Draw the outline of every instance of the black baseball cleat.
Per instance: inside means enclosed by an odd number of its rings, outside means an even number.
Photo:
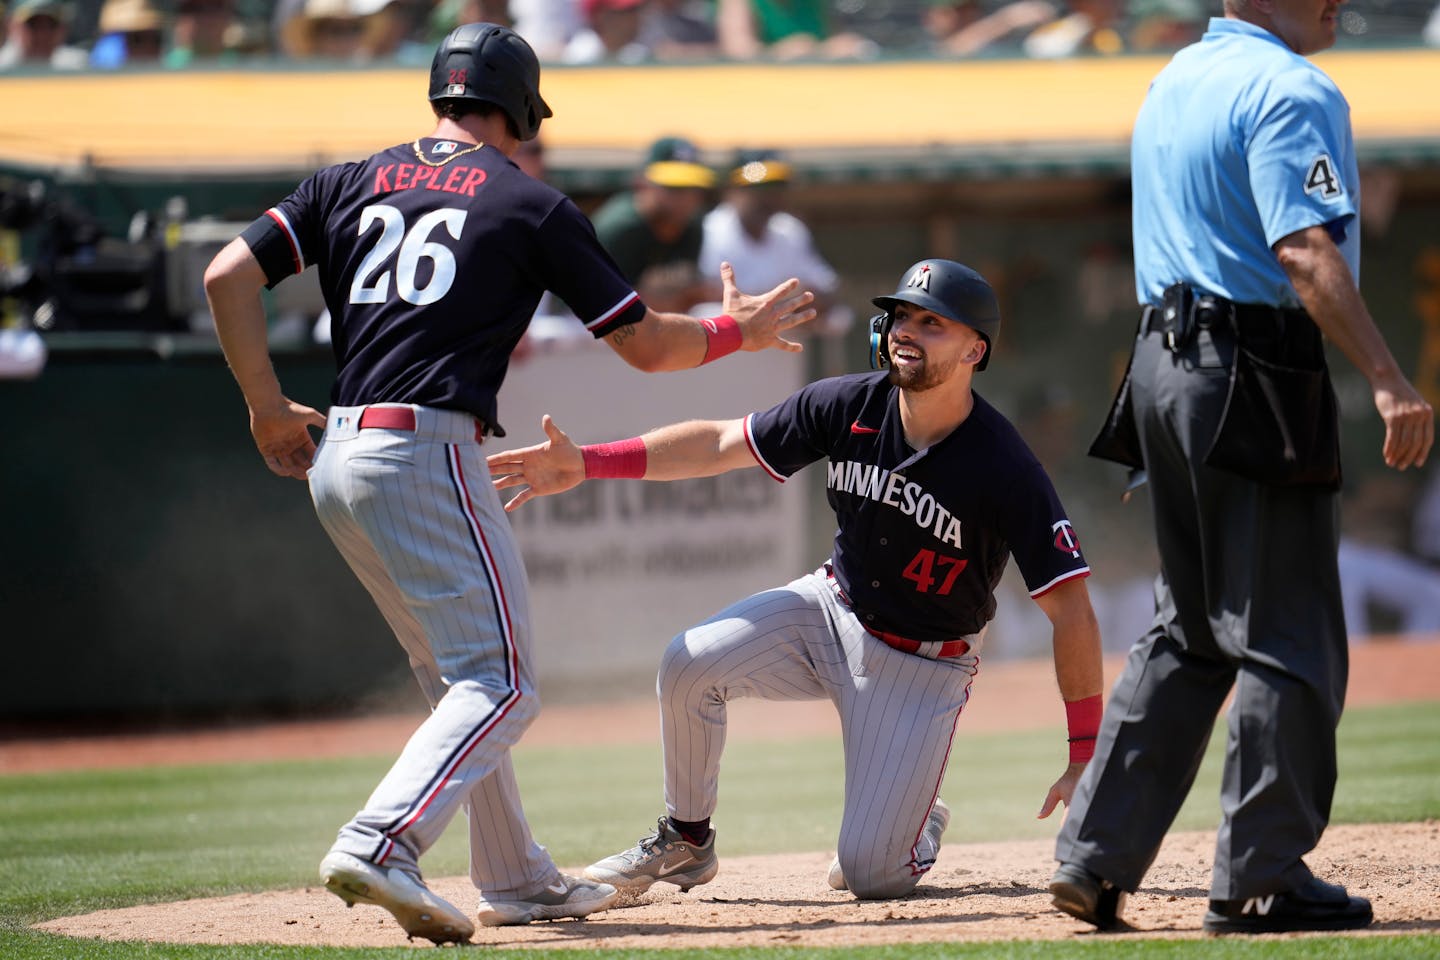
[[[1230,900],[1211,900],[1201,926],[1208,933],[1263,933],[1344,930],[1365,927],[1374,920],[1370,902],[1363,898],[1348,895],[1343,887],[1313,877],[1293,890],[1258,897]]]
[[[1127,893],[1109,882],[1076,864],[1062,863],[1054,875],[1049,888],[1052,895],[1052,904],[1061,911],[1093,925],[1100,930],[1110,930],[1119,925]]]

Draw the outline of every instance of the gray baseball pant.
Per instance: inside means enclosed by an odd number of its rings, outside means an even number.
[[[909,893],[933,864],[937,852],[922,832],[942,782],[956,725],[978,665],[977,655],[939,661],[893,649],[866,632],[823,569],[783,586],[748,597],[674,638],[662,659],[658,680],[664,760],[665,804],[670,815],[685,822],[710,818],[717,803],[719,766],[726,735],[727,702],[744,696],[773,700],[832,700],[840,715],[845,760],[845,799],[837,853],[849,889],[860,898],[890,898]]]
[[[1328,821],[1336,777],[1335,736],[1347,683],[1348,655],[1337,564],[1338,510],[1335,495],[1311,488],[1267,486],[1202,464],[1225,407],[1231,340],[1204,333],[1178,356],[1168,352],[1157,332],[1139,338],[1131,371],[1137,423],[1146,465],[1162,569],[1156,584],[1156,616],[1150,631],[1134,645],[1105,712],[1094,757],[1080,783],[1055,849],[1057,860],[1079,864],[1126,890],[1136,891],[1196,777],[1218,711],[1233,687],[1221,792],[1221,809],[1210,894],[1215,899],[1245,899],[1292,889],[1311,876],[1301,858],[1315,847]]]
[[[521,557],[476,438],[474,417],[459,412],[414,406],[416,431],[358,428],[362,408],[332,407],[309,481],[320,522],[391,626],[432,709],[361,810],[340,831],[333,850],[418,873],[418,858],[433,845],[462,806],[468,808],[472,881],[485,893],[526,897],[554,882],[559,874],[547,851],[531,837],[508,752],[540,710],[532,666],[528,588]]]

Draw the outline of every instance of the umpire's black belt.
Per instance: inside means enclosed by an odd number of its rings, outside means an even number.
[[[1142,312],[1140,331],[1142,336],[1152,332],[1161,334],[1168,349],[1177,353],[1185,349],[1203,329],[1223,334],[1232,330],[1246,343],[1264,343],[1284,340],[1288,331],[1310,331],[1314,326],[1305,310],[1257,304],[1237,303],[1225,298],[1198,291],[1186,284],[1175,284],[1165,289],[1161,306],[1147,305]]]

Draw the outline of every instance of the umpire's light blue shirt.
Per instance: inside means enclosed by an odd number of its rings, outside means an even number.
[[[1132,143],[1133,223],[1138,301],[1159,305],[1164,288],[1179,281],[1240,303],[1299,306],[1299,298],[1271,248],[1285,235],[1326,223],[1359,284],[1359,183],[1348,104],[1331,79],[1268,31],[1243,21],[1213,17],[1202,40],[1180,51],[1155,79],[1137,118]]]

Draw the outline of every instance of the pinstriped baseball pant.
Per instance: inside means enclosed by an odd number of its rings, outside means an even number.
[[[509,752],[540,709],[531,663],[528,591],[522,561],[475,436],[475,420],[463,413],[414,406],[417,430],[358,429],[361,408],[332,407],[310,477],[312,496],[322,525],[391,626],[432,709],[360,811],[341,829],[333,848],[378,863],[418,871],[418,858],[433,845],[462,806],[468,809],[472,882],[485,893],[531,895],[559,876],[549,854],[532,837],[524,815]]]
[[[665,804],[670,815],[684,821],[702,820],[715,812],[728,700],[745,697],[779,700],[831,699],[840,715],[845,756],[845,805],[838,843],[839,860],[850,891],[863,898],[898,897],[912,890],[938,853],[920,834],[942,782],[955,727],[979,661],[976,655],[937,661],[893,649],[866,632],[823,569],[783,586],[748,597],[673,639],[662,659],[658,680],[664,760]]]

